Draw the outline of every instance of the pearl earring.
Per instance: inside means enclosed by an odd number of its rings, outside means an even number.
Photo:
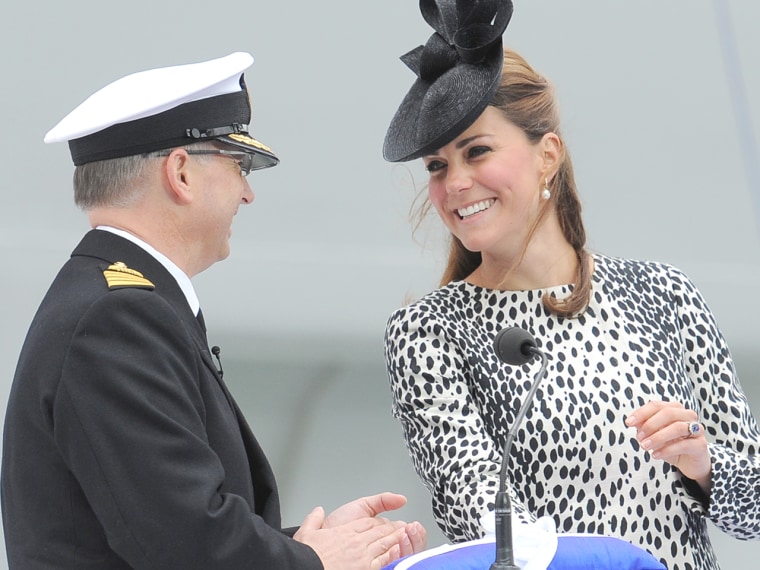
[[[545,182],[545,184],[544,188],[542,192],[542,198],[545,200],[549,200],[551,197],[551,192],[548,185],[548,178]]]

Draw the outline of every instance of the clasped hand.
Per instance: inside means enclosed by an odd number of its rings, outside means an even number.
[[[711,462],[703,426],[699,424],[696,412],[688,409],[678,402],[651,401],[633,412],[626,420],[626,425],[637,428],[637,439],[643,449],[651,453],[653,458],[663,460],[679,469],[683,475],[697,482],[707,496],[710,492],[712,471]]]
[[[305,519],[293,538],[312,547],[322,561],[325,570],[377,570],[399,558],[424,550],[426,546],[426,530],[419,522],[392,521],[376,515],[400,508],[407,502],[404,496],[392,493],[383,493],[357,499],[338,508],[327,516],[321,507],[315,508]]]

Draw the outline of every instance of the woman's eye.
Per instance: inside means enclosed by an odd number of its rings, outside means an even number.
[[[442,161],[433,160],[428,163],[427,163],[425,167],[428,172],[431,173],[436,172],[440,170],[445,167],[445,165]]]
[[[468,158],[475,158],[484,154],[490,151],[490,148],[485,146],[473,146],[467,151]]]

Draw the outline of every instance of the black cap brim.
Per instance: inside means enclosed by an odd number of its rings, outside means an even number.
[[[259,141],[243,133],[234,133],[218,137],[217,136],[216,140],[240,149],[254,156],[251,170],[258,170],[276,166],[279,162],[279,158],[275,155],[271,149]]]

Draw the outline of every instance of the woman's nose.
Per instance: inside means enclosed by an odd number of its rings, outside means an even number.
[[[465,165],[460,165],[449,163],[446,174],[446,191],[449,193],[457,193],[469,189],[472,185],[472,177],[469,168]]]

